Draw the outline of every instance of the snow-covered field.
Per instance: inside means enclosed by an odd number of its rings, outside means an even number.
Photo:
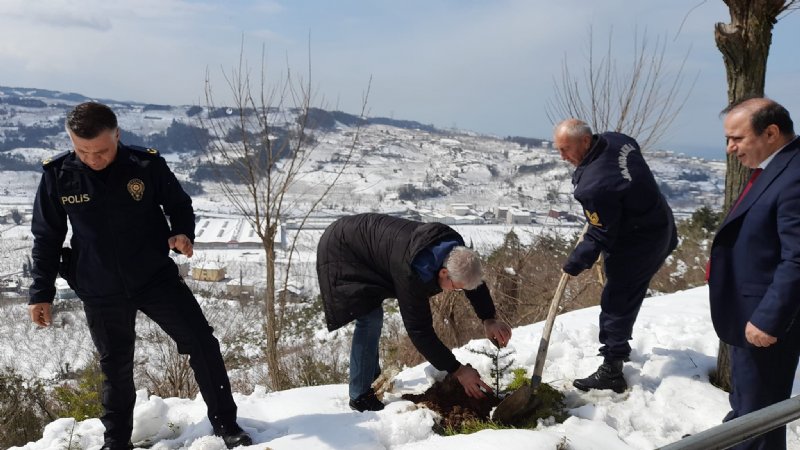
[[[236,394],[240,424],[254,437],[253,449],[403,449],[460,450],[464,449],[551,450],[564,443],[572,450],[595,450],[652,449],[677,440],[687,433],[696,433],[718,424],[728,411],[727,394],[710,385],[707,373],[714,367],[718,341],[710,323],[706,287],[646,299],[635,327],[631,362],[625,365],[624,374],[631,388],[621,394],[578,391],[571,386],[572,379],[591,373],[602,360],[597,355],[597,307],[574,311],[557,317],[543,376],[543,380],[564,393],[571,417],[563,424],[541,423],[536,430],[485,430],[474,434],[445,437],[432,433],[435,414],[399,398],[404,393],[420,393],[443,375],[427,364],[404,369],[395,379],[394,389],[386,396],[387,408],[380,412],[356,413],[347,406],[347,385],[320,386],[268,393],[261,388]],[[140,390],[135,409],[134,440],[154,443],[153,449],[223,450],[221,439],[210,436],[211,428],[201,399],[157,398]],[[73,419],[60,419],[47,426],[43,438],[19,448],[27,450],[63,449],[70,432],[81,448],[95,450],[102,444],[102,426],[97,418],[75,423]],[[514,350],[515,367],[532,368],[543,323],[516,328],[509,347]],[[459,359],[476,367],[485,377],[489,376],[489,359],[466,349],[489,346],[487,340],[476,340],[455,351]],[[789,424],[789,449],[800,449],[800,422]],[[794,394],[800,392],[800,385],[796,381]]]
[[[596,310],[575,311],[558,318],[544,378],[566,393],[573,417],[564,424],[543,425],[538,431],[485,431],[474,435],[443,438],[431,434],[432,414],[397,399],[401,393],[424,390],[437,375],[425,365],[405,370],[398,377],[386,412],[365,414],[351,413],[346,404],[346,386],[336,385],[267,393],[262,388],[237,394],[242,425],[253,433],[259,448],[492,448],[553,448],[566,437],[571,449],[651,448],[717,423],[726,410],[724,395],[708,385],[706,373],[713,364],[716,342],[708,317],[704,289],[648,300],[637,327],[632,363],[625,368],[632,390],[620,396],[577,393],[571,388],[570,379],[590,373],[596,367]],[[317,146],[287,195],[284,214],[289,219],[299,217],[341,171],[336,185],[315,213],[318,226],[298,232],[287,226],[287,241],[298,238],[288,282],[308,299],[316,295],[315,251],[324,223],[343,215],[369,211],[403,213],[426,210],[433,214],[454,214],[453,204],[469,204],[475,213],[496,212],[496,207],[517,207],[533,212],[536,225],[454,225],[468,243],[487,256],[512,229],[526,245],[542,232],[573,236],[581,226],[548,217],[550,209],[581,217],[583,212],[571,196],[571,169],[551,148],[528,148],[500,138],[455,130],[439,133],[377,125],[363,128],[351,162],[342,169],[342,156],[352,144],[353,128],[342,126],[316,133]],[[50,329],[34,329],[21,303],[0,306],[0,366],[12,366],[25,375],[51,379],[61,371],[82,366],[91,357],[92,345],[78,305],[61,302],[62,310]],[[220,449],[220,441],[206,435],[211,431],[199,399],[160,399],[141,392],[137,403],[135,440],[155,439],[155,449]],[[675,194],[676,217],[684,217],[702,205],[717,207],[722,200],[725,163],[691,158],[659,150],[645,155],[660,182]],[[17,209],[23,216],[22,224],[0,223],[0,276],[19,279],[31,251],[30,213],[40,174],[36,171],[0,171],[0,218]],[[7,153],[35,164],[70,147],[62,127],[66,105],[55,99],[46,109],[20,108],[9,127],[42,125],[59,131],[46,139],[51,148],[18,148]],[[264,279],[264,254],[260,249],[197,249],[189,264],[193,266],[211,262],[224,264],[229,279],[257,282]],[[165,132],[173,121],[195,124],[183,106],[164,111],[144,111],[141,105],[115,104],[122,129],[142,135]],[[205,181],[193,201],[198,217],[230,217],[238,213],[216,183]],[[519,367],[532,366],[540,323],[517,329],[512,345]],[[65,418],[50,425],[41,440],[24,447],[29,449],[64,448],[64,438],[75,422]],[[203,156],[192,152],[164,154],[180,180],[189,182]],[[102,441],[102,428],[96,419],[78,423],[74,435],[83,449],[96,449]],[[233,309],[212,294],[226,289],[224,283],[192,282],[207,310]],[[462,348],[457,355],[488,375],[488,362]],[[437,195],[403,200],[399,192],[408,187],[437,190]],[[278,254],[279,272],[289,256],[283,251]],[[136,358],[148,358],[148,349],[141,345]],[[249,331],[235,326],[229,333]]]

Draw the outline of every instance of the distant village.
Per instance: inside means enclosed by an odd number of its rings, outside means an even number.
[[[559,224],[577,222],[580,218],[569,212],[551,209],[544,213],[524,209],[517,206],[498,206],[489,211],[477,211],[472,203],[455,203],[448,206],[445,212],[422,209],[409,209],[387,213],[393,215],[423,222],[438,222],[450,225],[470,225],[503,224],[526,225],[549,222]],[[195,250],[237,250],[250,249],[259,250],[263,248],[261,239],[248,221],[241,217],[222,217],[208,216],[198,213],[195,231]],[[224,292],[228,297],[241,299],[250,298],[265,287],[265,283],[252,277],[230,276],[226,262],[201,260],[191,262],[181,255],[173,255],[181,275],[187,279],[203,283],[224,284]],[[289,218],[282,223],[275,237],[274,246],[282,251],[287,249],[287,230],[305,229],[310,230],[322,230],[341,216],[316,214],[308,217],[305,222],[300,218]],[[29,282],[29,262],[25,262],[19,272],[0,274],[0,299],[24,300]],[[0,225],[13,225],[21,222],[30,222],[31,213],[30,206],[22,210],[0,210]],[[56,299],[71,299],[77,297],[65,280],[58,278],[56,282]],[[292,295],[301,296],[303,289],[297,286],[287,286],[286,290]]]

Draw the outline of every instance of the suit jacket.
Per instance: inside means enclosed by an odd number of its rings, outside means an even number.
[[[751,345],[745,340],[744,330],[748,320],[763,331],[781,340],[796,325],[800,303],[800,140],[796,138],[777,153],[753,184],[749,192],[721,224],[711,247],[709,282],[711,314],[714,326],[719,338],[730,345],[745,347]]]

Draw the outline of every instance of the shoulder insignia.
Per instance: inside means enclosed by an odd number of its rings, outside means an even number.
[[[133,151],[155,156],[159,154],[158,150],[157,150],[153,148],[149,148],[133,145],[127,145],[128,148]]]
[[[69,155],[70,151],[65,151],[51,157],[45,158],[42,162],[43,167],[46,167],[52,164],[57,161],[62,159],[68,155]]]
[[[585,210],[585,214],[590,224],[596,227],[602,227],[602,225],[600,222],[599,215],[595,212],[591,212],[587,210]]]

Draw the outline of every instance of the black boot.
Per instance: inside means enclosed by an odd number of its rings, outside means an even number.
[[[349,402],[350,408],[358,412],[371,411],[379,411],[384,409],[384,405],[377,397],[374,391],[371,389],[354,400],[352,398]]]
[[[102,446],[100,450],[131,450],[134,448],[132,443],[128,442],[127,444],[120,445],[112,442],[105,442],[103,446]]]
[[[235,423],[226,427],[220,427],[214,431],[214,435],[221,437],[227,448],[230,449],[241,446],[249,446],[253,444],[252,439],[249,435],[236,424]]]
[[[574,380],[573,385],[577,388],[583,391],[587,391],[591,389],[606,390],[612,390],[617,393],[623,393],[627,388],[627,384],[622,373],[623,360],[615,360],[611,361],[607,360],[601,365],[600,365],[596,372],[585,378]]]

